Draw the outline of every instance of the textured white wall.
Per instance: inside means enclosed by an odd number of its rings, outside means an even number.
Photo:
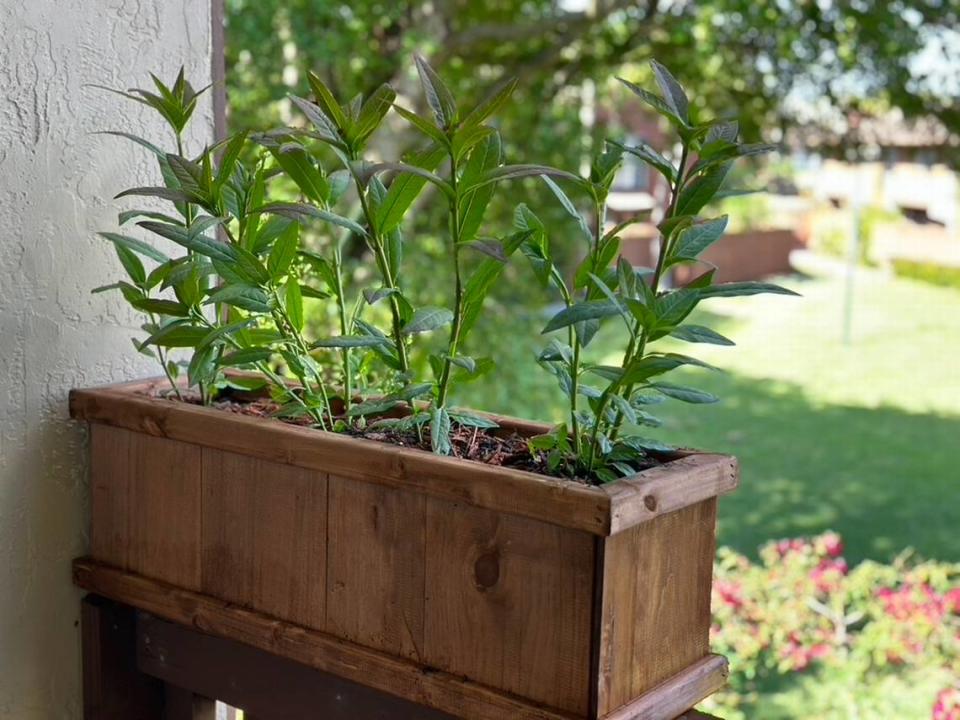
[[[52,720],[80,718],[79,594],[70,584],[70,560],[86,548],[87,498],[83,428],[67,419],[67,390],[157,372],[134,353],[129,340],[137,319],[111,294],[90,295],[91,288],[120,278],[113,250],[93,233],[116,228],[116,204],[110,198],[125,187],[157,183],[156,162],[138,147],[115,138],[90,134],[100,129],[121,129],[170,142],[146,108],[83,85],[92,82],[113,87],[149,86],[149,70],[171,80],[182,63],[196,86],[208,84],[210,72],[210,4],[208,0],[0,0],[0,385],[0,718],[14,720]],[[209,100],[198,111],[193,148],[212,136]]]

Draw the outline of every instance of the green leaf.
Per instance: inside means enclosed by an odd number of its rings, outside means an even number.
[[[430,409],[430,415],[431,445],[434,453],[442,455],[449,455],[452,449],[450,441],[451,425],[450,417],[446,408],[442,407],[434,407]]]
[[[732,162],[727,162],[711,167],[684,187],[679,196],[675,212],[676,215],[695,215],[714,198],[732,166]]]
[[[450,142],[443,131],[431,123],[399,105],[394,105],[396,112],[403,118],[409,122],[424,135],[432,140],[439,146],[446,148],[450,146]]]
[[[386,234],[398,227],[405,214],[421,191],[427,180],[411,173],[403,173],[394,178],[376,212],[376,223],[380,233]],[[435,147],[416,155],[410,159],[410,164],[429,171],[435,169],[445,155],[443,148]]]
[[[372,306],[383,299],[399,292],[398,288],[388,288],[382,287],[374,290],[368,289],[364,289],[362,294],[367,303]]]
[[[417,310],[411,320],[402,329],[403,335],[411,335],[431,331],[447,325],[451,323],[453,319],[453,313],[448,309],[432,307],[425,307]]]
[[[202,235],[198,235],[181,226],[152,221],[143,221],[137,224],[143,228],[155,233],[204,256],[227,263],[232,263],[236,261],[237,253],[233,246],[214,240]]]
[[[671,336],[684,341],[694,343],[703,343],[727,346],[733,346],[735,343],[724,336],[704,326],[696,325],[684,325],[674,329],[669,333]]]
[[[654,310],[658,327],[672,327],[677,325],[685,319],[696,306],[700,299],[701,290],[681,288],[676,290],[668,291],[657,297]]]
[[[221,357],[218,364],[221,366],[240,366],[253,364],[267,360],[275,353],[271,348],[263,347],[247,347],[226,354]]]
[[[480,315],[484,299],[503,271],[505,266],[499,259],[489,258],[482,261],[467,281],[464,287],[460,329],[460,338],[466,338]],[[530,231],[522,231],[510,235],[501,245],[502,250],[506,258],[510,257],[530,235]]]
[[[672,184],[676,181],[677,170],[665,157],[648,144],[641,141],[638,145],[631,147],[612,141],[607,141],[620,148],[624,151],[636,157],[654,168],[665,178]]]
[[[667,105],[683,122],[689,122],[688,109],[688,100],[682,87],[667,69],[654,59],[650,63],[664,99]]]
[[[356,122],[347,134],[348,138],[355,143],[363,143],[380,125],[396,97],[396,93],[390,85],[384,83],[374,91],[365,101],[361,109]]]
[[[449,411],[449,415],[452,421],[464,426],[485,429],[492,429],[500,427],[497,423],[488,418],[458,410]]]
[[[496,113],[506,102],[517,87],[518,82],[517,78],[510,78],[497,85],[495,89],[466,115],[462,122],[462,126],[466,128],[480,125],[489,117]]]
[[[283,170],[294,182],[303,194],[313,202],[324,205],[328,202],[330,193],[330,185],[306,148],[298,143],[290,142],[271,150],[272,155]]]
[[[694,260],[711,245],[722,237],[728,223],[728,216],[725,215],[717,218],[701,222],[696,222],[679,231],[676,239],[670,249],[670,255],[666,263],[666,267],[684,261]]]
[[[299,284],[296,278],[291,275],[288,278],[285,288],[285,308],[291,324],[297,332],[302,331],[304,323],[303,306],[303,302]]]
[[[202,382],[205,383],[211,382],[215,379],[217,371],[217,365],[216,361],[218,349],[214,347],[207,347],[207,348],[195,351],[192,356],[188,365],[187,371],[188,381],[191,386]]]
[[[139,217],[148,218],[165,222],[176,225],[183,225],[182,221],[163,213],[156,212],[145,210],[130,210],[118,213],[118,224],[122,226],[131,220]]]
[[[165,325],[143,341],[142,345],[154,345],[171,348],[176,347],[196,347],[204,338],[207,333],[205,328],[195,326],[184,320],[180,320]]]
[[[299,224],[294,222],[289,224],[283,232],[276,239],[267,260],[267,270],[271,278],[276,280],[286,274],[296,256],[299,249]]]
[[[253,312],[268,313],[273,309],[272,299],[260,288],[252,285],[238,284],[230,284],[219,289],[210,296],[205,304],[223,303]]]
[[[181,190],[164,187],[138,187],[126,190],[116,195],[114,199],[131,196],[156,197],[176,203],[186,202],[191,203],[196,202],[200,199],[194,195]]]
[[[650,354],[637,361],[633,362],[626,370],[622,382],[629,385],[644,381],[651,377],[665,373],[678,367],[689,365],[714,370],[718,369],[693,357],[675,353],[667,353],[665,354]]]
[[[461,199],[459,211],[460,217],[458,243],[469,243],[476,235],[479,229],[495,188],[494,184],[487,184],[473,191],[467,191]],[[490,170],[498,166],[501,160],[501,145],[499,133],[493,132],[484,141],[473,149],[464,168],[460,181],[467,187],[477,182]]]
[[[310,349],[319,348],[357,348],[364,347],[385,346],[390,345],[389,340],[384,337],[372,335],[347,335],[318,340],[310,345]]]
[[[354,221],[350,219],[305,203],[272,203],[255,209],[253,213],[270,213],[296,219],[304,217],[313,217],[347,229],[363,237],[367,236],[366,230]]]
[[[541,333],[546,333],[588,320],[598,320],[620,314],[621,306],[607,300],[593,300],[580,302],[563,309],[554,316],[543,329]]]
[[[543,165],[531,164],[518,164],[514,165],[507,165],[495,168],[487,172],[473,186],[465,187],[464,192],[468,191],[489,183],[495,183],[503,180],[527,177],[550,176],[580,182],[581,178],[569,172]]]
[[[708,404],[718,402],[719,398],[709,393],[688,387],[659,382],[651,384],[648,387],[655,390],[668,397],[676,399],[693,404]]]
[[[400,405],[400,401],[396,399],[386,398],[378,398],[364,401],[351,407],[347,416],[360,416],[384,413]]]
[[[797,292],[774,284],[762,282],[745,281],[719,284],[702,288],[697,291],[701,298],[749,296],[759,294],[774,294],[794,296],[801,296]]]
[[[118,244],[114,246],[115,251],[128,276],[136,285],[141,286],[146,282],[146,272],[142,262],[136,254],[122,245]]]
[[[667,119],[675,126],[681,129],[687,129],[688,125],[686,121],[675,112],[673,108],[662,99],[656,95],[642,88],[637,85],[622,78],[618,77],[617,80],[631,91],[641,100],[659,114]]]
[[[451,200],[455,197],[455,193],[451,185],[440,177],[433,173],[421,167],[401,162],[384,162],[373,165],[370,169],[371,173],[379,173],[387,171],[397,171],[402,173],[415,175],[430,182],[441,190],[447,198]]]
[[[215,185],[218,187],[226,183],[230,177],[238,161],[248,134],[248,130],[244,130],[233,135],[227,143],[220,157],[219,165],[215,181]]]
[[[331,119],[316,105],[307,100],[291,95],[289,100],[300,109],[315,128],[317,133],[317,138],[337,148],[346,149],[342,141],[339,130]]]
[[[560,186],[552,179],[546,175],[541,175],[541,178],[552,192],[557,198],[567,213],[577,221],[578,226],[587,238],[592,238],[593,234],[584,217],[577,209],[574,204]]]
[[[317,106],[321,109],[326,118],[331,121],[333,126],[339,130],[344,131],[351,125],[339,104],[327,86],[316,74],[311,71],[307,76],[310,87],[313,91],[317,102]]]
[[[254,318],[245,318],[225,325],[221,325],[209,331],[196,346],[198,350],[210,347],[216,344],[219,345],[221,340],[248,327],[254,322]]]
[[[136,308],[145,312],[177,317],[187,317],[189,314],[189,308],[181,303],[171,300],[148,298],[139,298],[135,299],[128,299],[128,302]]]
[[[456,122],[457,114],[456,104],[451,93],[439,76],[421,55],[417,54],[415,58],[415,62],[425,94],[428,103],[434,113],[438,125],[445,129],[450,127]]]

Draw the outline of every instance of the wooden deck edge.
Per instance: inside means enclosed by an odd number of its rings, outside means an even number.
[[[402,488],[487,509],[522,516],[604,537],[733,489],[737,483],[736,459],[728,456],[693,453],[600,488],[511,468],[495,467],[451,457],[441,457],[422,451],[213,409],[149,397],[142,392],[158,381],[154,379],[90,389],[79,389],[70,391],[70,414],[75,418],[341,476]],[[534,428],[538,424],[515,420],[517,427]],[[514,419],[498,416],[506,424]]]
[[[729,674],[728,661],[722,655],[711,654],[660,684],[634,701],[607,714],[602,720],[671,720],[682,716],[692,707],[725,685]]]
[[[207,634],[231,639],[340,677],[470,720],[577,720],[576,716],[542,706],[447,673],[356,645],[315,630],[296,625],[204,595],[98,563],[88,558],[78,558],[73,563],[74,583],[80,588]],[[467,707],[473,712],[470,716],[462,716]]]

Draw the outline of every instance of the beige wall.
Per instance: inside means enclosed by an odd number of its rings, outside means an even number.
[[[81,718],[79,647],[79,593],[70,586],[70,559],[85,550],[87,492],[84,465],[85,431],[67,419],[67,392],[72,386],[102,383],[153,371],[133,354],[129,339],[135,319],[114,296],[89,294],[91,287],[118,279],[116,259],[107,244],[93,236],[97,229],[115,229],[116,209],[111,197],[126,186],[156,183],[155,163],[137,147],[117,139],[90,134],[99,129],[123,129],[144,135],[165,138],[145,108],[82,85],[95,82],[115,87],[146,86],[148,70],[171,78],[183,61],[197,85],[209,82],[210,2],[191,0],[0,0],[0,239],[0,718],[14,720],[52,720]],[[194,142],[206,140],[211,134],[209,104],[203,107]]]

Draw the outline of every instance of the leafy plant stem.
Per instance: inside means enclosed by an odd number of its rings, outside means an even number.
[[[334,273],[337,285],[336,294],[340,323],[341,334],[345,336],[351,332],[351,325],[348,321],[345,303],[342,273],[342,257],[340,244],[335,242],[333,265]],[[343,390],[344,413],[349,413],[353,396],[352,369],[350,365],[350,348],[343,348],[341,354],[342,358]]]
[[[170,385],[176,396],[179,401],[183,401],[183,397],[178,384],[170,372],[168,365],[167,356],[161,346],[156,346],[157,356]],[[148,316],[153,324],[157,323],[156,317],[153,313],[149,313]]]
[[[287,340],[293,344],[301,355],[305,357],[310,357],[310,351],[302,335],[291,320],[279,297],[277,291],[273,288],[273,297],[275,305],[274,316],[277,329],[286,336]],[[324,409],[329,418],[333,417],[328,394],[323,378],[316,372],[312,372],[322,399]],[[304,384],[304,389],[312,394],[314,390],[310,387],[305,375],[301,379]],[[325,429],[325,423],[322,419],[322,413],[311,413],[316,418],[320,418],[320,423]]]
[[[370,244],[375,256],[376,261],[385,288],[399,291],[390,268],[390,264],[385,252],[383,238],[377,230],[374,216],[359,178],[354,172],[354,177],[364,216],[370,233]],[[391,311],[392,330],[401,373],[405,374],[409,373],[409,362],[402,332],[402,318],[400,308],[400,302],[394,292],[388,299]]]
[[[682,188],[689,152],[688,145],[683,142],[676,180],[672,188],[671,198],[663,220],[668,220],[674,216],[680,192]],[[667,254],[669,238],[664,235],[660,244],[657,263],[651,281],[652,293],[654,297],[658,291]],[[624,367],[635,359],[643,359],[646,343],[646,332],[642,330],[635,350],[632,341],[627,350]],[[618,410],[611,429],[611,440],[616,439],[622,426],[623,420],[623,412]],[[629,402],[635,386],[631,383],[623,387],[622,397]],[[601,422],[600,416],[597,423]]]
[[[457,177],[456,158],[451,153],[451,181],[454,191],[454,196],[450,203],[450,230],[455,280],[455,291],[454,314],[447,351],[442,370],[437,398],[437,408],[443,408],[446,402],[451,376],[451,368],[453,359],[457,353],[459,344],[463,305],[463,285],[459,258],[460,214],[459,196],[457,186]]]

